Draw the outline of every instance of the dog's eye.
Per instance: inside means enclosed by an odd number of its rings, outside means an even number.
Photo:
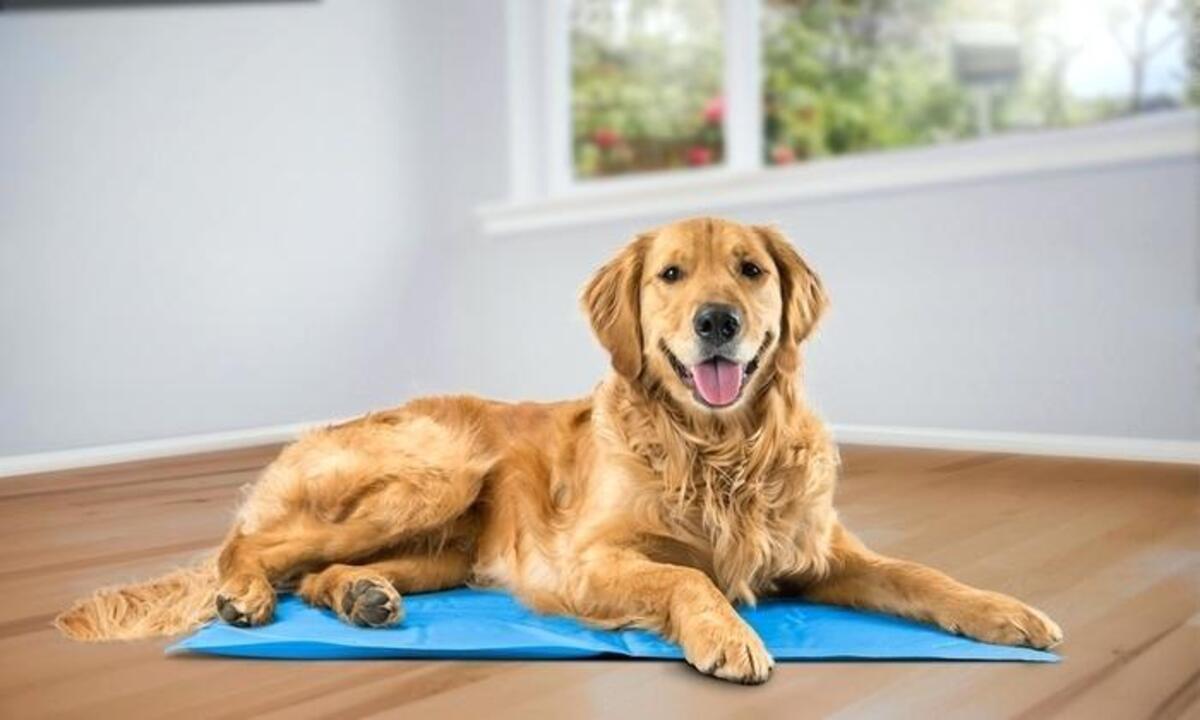
[[[749,278],[753,278],[758,276],[762,273],[762,269],[754,263],[749,261],[743,261],[740,267],[740,271],[742,275]]]
[[[682,275],[680,268],[672,265],[665,268],[659,273],[659,277],[664,281],[668,283],[673,283],[679,280]]]

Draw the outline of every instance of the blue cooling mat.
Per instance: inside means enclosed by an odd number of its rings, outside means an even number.
[[[168,648],[169,654],[186,652],[243,657],[293,659],[411,658],[500,659],[565,659],[608,655],[662,659],[682,659],[681,649],[649,632],[638,630],[599,631],[570,618],[538,615],[526,609],[504,592],[461,588],[443,592],[405,596],[406,619],[393,629],[362,629],[343,623],[330,611],[312,608],[293,596],[282,596],[273,623],[255,629],[241,629],[217,621]],[[1049,652],[987,644],[952,635],[927,625],[882,615],[796,601],[768,599],[755,608],[742,608],[741,613],[762,637],[774,657],[780,660],[849,659],[920,659],[1055,662],[1060,658]]]

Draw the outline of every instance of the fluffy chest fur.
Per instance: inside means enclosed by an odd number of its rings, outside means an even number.
[[[837,517],[832,504],[838,461],[836,450],[822,424],[810,413],[787,407],[766,407],[760,420],[749,428],[728,426],[717,429],[691,426],[663,411],[660,405],[639,403],[619,388],[612,388],[597,421],[608,445],[624,455],[637,490],[629,505],[643,535],[664,539],[686,550],[674,559],[705,569],[728,597],[753,603],[760,594],[770,592],[781,578],[813,578],[827,573],[830,536]]]

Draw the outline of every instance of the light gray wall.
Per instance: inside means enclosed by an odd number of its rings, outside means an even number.
[[[1200,309],[1198,303],[1200,165],[1193,159],[969,183],[800,203],[711,210],[752,222],[779,222],[814,264],[828,285],[834,307],[809,349],[808,385],[822,414],[835,423],[1200,440]],[[494,396],[550,398],[587,392],[607,366],[574,302],[588,274],[636,232],[672,218],[646,217],[491,239],[468,224],[452,235],[456,243],[453,344],[438,382]],[[444,131],[469,143],[466,161],[447,164],[457,191],[443,208],[455,228],[480,203],[505,197],[505,156],[503,38],[482,31],[503,22],[497,7],[464,17],[455,26],[469,41],[450,46],[443,64],[459,88],[444,115]]]
[[[455,0],[440,3],[328,0],[321,2],[0,14],[0,388],[0,455],[191,434],[339,416],[430,392],[471,391],[508,398],[553,398],[587,392],[607,366],[575,305],[576,291],[597,265],[637,230],[667,219],[649,218],[501,238],[482,237],[471,213],[479,203],[504,198],[507,175],[503,3]],[[1200,439],[1197,367],[1197,215],[1200,169],[1193,160],[767,206],[712,209],[747,220],[780,222],[823,274],[835,306],[810,350],[809,385],[822,413],[837,423]]]
[[[327,418],[395,402],[422,389],[419,358],[437,354],[437,338],[405,313],[420,306],[411,276],[424,274],[430,194],[429,168],[437,166],[433,115],[425,104],[437,93],[437,74],[429,63],[436,4],[382,0],[326,0],[319,2],[236,3],[0,13],[0,455],[121,442]]]
[[[814,402],[827,418],[838,423],[1174,439],[1200,439],[1197,370],[1197,228],[1194,199],[1200,196],[1200,166],[1191,161],[1007,180],[805,203],[716,210],[748,221],[778,221],[823,277],[833,308],[809,348],[808,382]],[[527,234],[512,238],[475,238],[462,258],[459,302],[473,311],[459,316],[456,356],[474,391],[513,397],[547,397],[587,391],[605,365],[573,304],[577,288],[592,270],[632,234],[665,218],[646,218],[625,223]]]

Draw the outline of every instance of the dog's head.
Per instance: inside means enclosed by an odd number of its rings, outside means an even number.
[[[680,404],[697,412],[718,413],[737,408],[764,374],[761,370],[771,362],[784,374],[796,369],[798,346],[814,328],[827,303],[821,283],[785,237],[773,228],[743,225],[729,221],[703,218],[679,222],[639,236],[597,272],[584,291],[583,303],[597,337],[611,355],[615,370],[631,381],[654,382],[665,388]]]

